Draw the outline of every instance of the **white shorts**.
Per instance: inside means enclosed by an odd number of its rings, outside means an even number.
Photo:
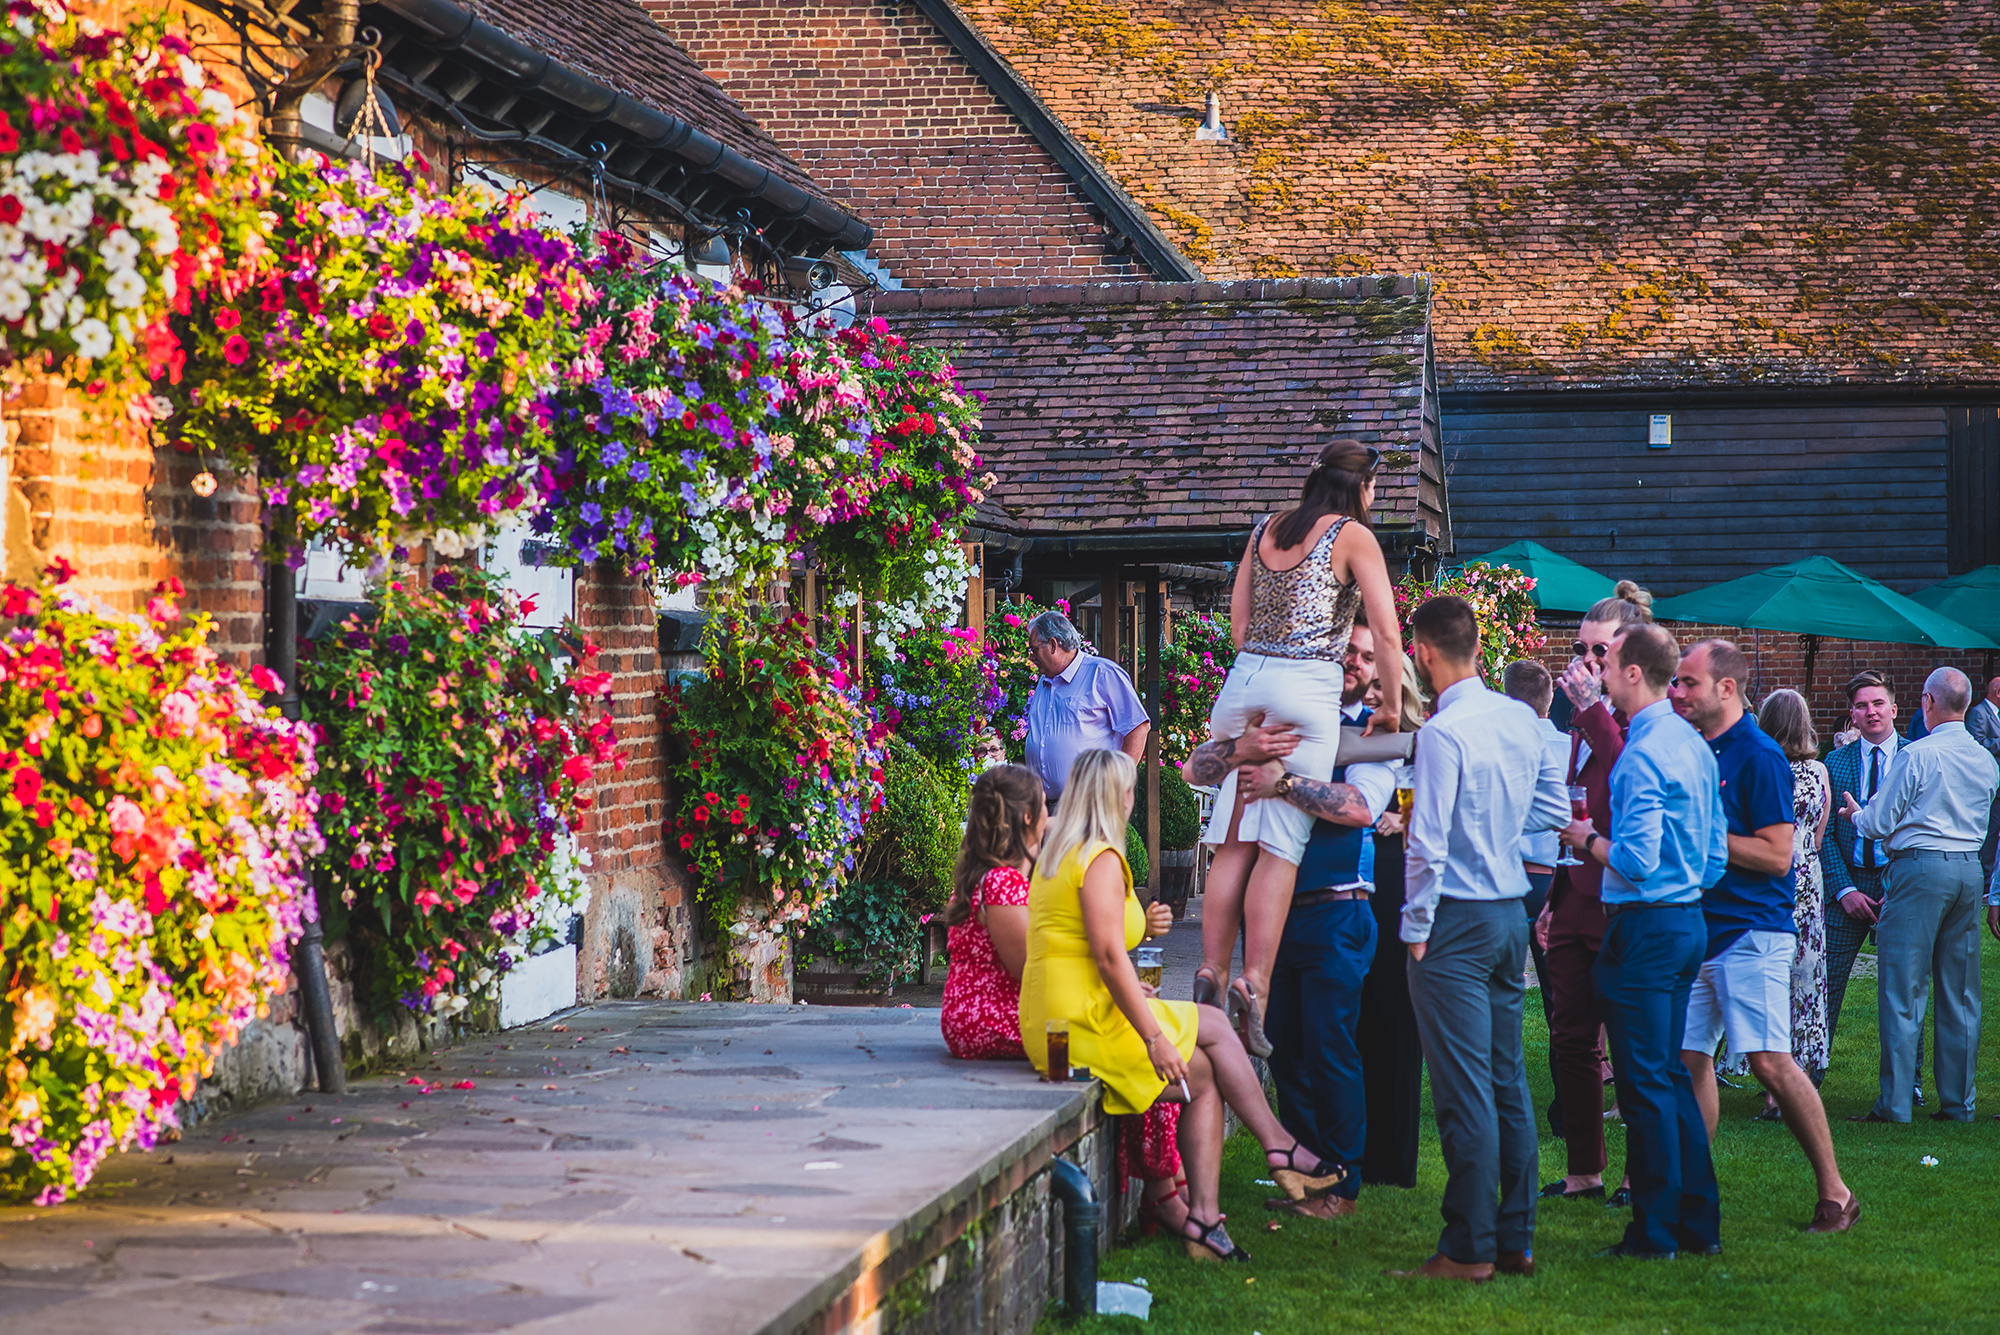
[[[1712,1055],[1725,1035],[1732,1056],[1766,1051],[1790,1054],[1792,1048],[1790,974],[1798,940],[1794,933],[1769,930],[1749,930],[1719,956],[1704,963],[1691,990],[1682,1049]]]
[[[1284,763],[1289,772],[1323,782],[1331,778],[1339,748],[1343,667],[1338,661],[1290,659],[1243,653],[1238,654],[1212,709],[1210,725],[1213,738],[1235,738],[1261,716],[1262,727],[1286,726],[1300,736],[1299,745]],[[1301,861],[1315,818],[1285,800],[1265,799],[1246,805],[1237,837],[1295,865]],[[1220,789],[1203,841],[1216,846],[1226,842],[1235,812],[1237,779],[1233,769]]]

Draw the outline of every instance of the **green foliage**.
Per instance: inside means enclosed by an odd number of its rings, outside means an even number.
[[[1163,850],[1183,850],[1195,847],[1200,837],[1199,808],[1195,794],[1182,777],[1177,767],[1163,765],[1160,778],[1161,798],[1161,846]],[[1146,827],[1148,809],[1146,775],[1146,767],[1141,765],[1132,824],[1142,832]]]
[[[1135,885],[1145,884],[1149,874],[1149,854],[1144,836],[1143,827],[1129,822],[1126,828],[1126,857]]]
[[[1162,757],[1176,766],[1185,761],[1195,748],[1209,739],[1209,715],[1236,653],[1226,618],[1199,613],[1174,616],[1172,624],[1172,641],[1162,653],[1160,743]]]
[[[539,896],[575,892],[557,880],[559,835],[577,828],[590,804],[594,762],[621,765],[608,712],[591,717],[585,700],[610,692],[609,672],[562,674],[544,638],[522,631],[520,606],[496,575],[476,569],[439,571],[428,590],[413,580],[391,580],[372,593],[373,625],[350,616],[338,636],[318,643],[300,666],[306,717],[322,731],[328,754],[320,779],[333,892],[329,927],[342,927],[364,963],[367,990],[376,1011],[456,1014],[484,991],[532,941]]]
[[[884,765],[883,808],[871,822],[854,878],[827,909],[804,928],[799,941],[799,960],[832,958],[859,969],[884,988],[914,976],[919,969],[926,926],[948,899],[965,817],[968,789],[954,769],[941,768],[898,736],[889,740]]]
[[[1004,742],[1009,760],[1018,763],[1025,759],[1026,718],[1029,700],[1039,675],[1028,655],[1028,624],[1044,611],[1057,610],[1072,616],[1069,601],[1058,599],[1052,609],[1027,600],[1006,604],[987,623],[986,642],[994,661],[995,678],[1001,695],[992,715],[992,727]],[[1095,654],[1095,647],[1086,640],[1082,651]]]
[[[883,720],[897,735],[937,765],[970,778],[974,763],[973,747],[1005,697],[996,680],[997,661],[990,645],[983,646],[973,630],[949,627],[937,631],[926,627],[896,636],[893,651],[871,653],[868,679],[876,685],[877,699],[886,703]]]
[[[697,896],[718,926],[729,927],[745,899],[770,907],[772,921],[803,921],[848,883],[866,824],[883,802],[881,728],[844,671],[820,653],[803,618],[783,619],[754,607],[712,628],[704,643],[707,665],[701,680],[671,686],[660,707],[670,744],[669,776],[678,804],[673,836],[696,882]]]

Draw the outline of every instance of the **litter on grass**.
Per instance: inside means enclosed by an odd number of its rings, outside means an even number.
[[[1147,1289],[1134,1284],[1105,1281],[1099,1281],[1097,1288],[1097,1311],[1099,1315],[1127,1315],[1148,1321],[1153,1296]]]

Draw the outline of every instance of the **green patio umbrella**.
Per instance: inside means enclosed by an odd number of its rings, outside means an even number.
[[[2000,565],[1988,565],[1929,586],[1909,596],[1914,601],[2000,642]]]
[[[1827,557],[1814,556],[1656,603],[1652,611],[1659,620],[1712,623],[1872,642],[1924,644],[1942,648],[1996,649],[2000,643],[1978,630],[1966,626]]]
[[[1612,595],[1615,586],[1612,579],[1532,541],[1522,540],[1462,563],[1509,567],[1535,578],[1536,585],[1529,595],[1539,609],[1550,611],[1583,613],[1601,599]]]

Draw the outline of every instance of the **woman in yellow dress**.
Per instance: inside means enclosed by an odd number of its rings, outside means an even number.
[[[1047,1071],[1047,1022],[1068,1021],[1070,1060],[1103,1082],[1105,1112],[1140,1114],[1161,1097],[1186,1100],[1176,1140],[1187,1172],[1190,1197],[1183,1244],[1195,1259],[1249,1260],[1228,1238],[1218,1206],[1225,1101],[1264,1148],[1274,1181],[1294,1200],[1321,1196],[1345,1179],[1345,1168],[1319,1160],[1282,1126],[1271,1110],[1247,1054],[1223,1012],[1214,1006],[1160,1000],[1141,983],[1126,952],[1147,936],[1147,917],[1137,901],[1123,853],[1124,831],[1134,803],[1136,766],[1123,752],[1096,749],[1077,756],[1038,857],[1030,888],[1028,952],[1021,982],[1020,1016],[1023,1045],[1037,1070]]]

